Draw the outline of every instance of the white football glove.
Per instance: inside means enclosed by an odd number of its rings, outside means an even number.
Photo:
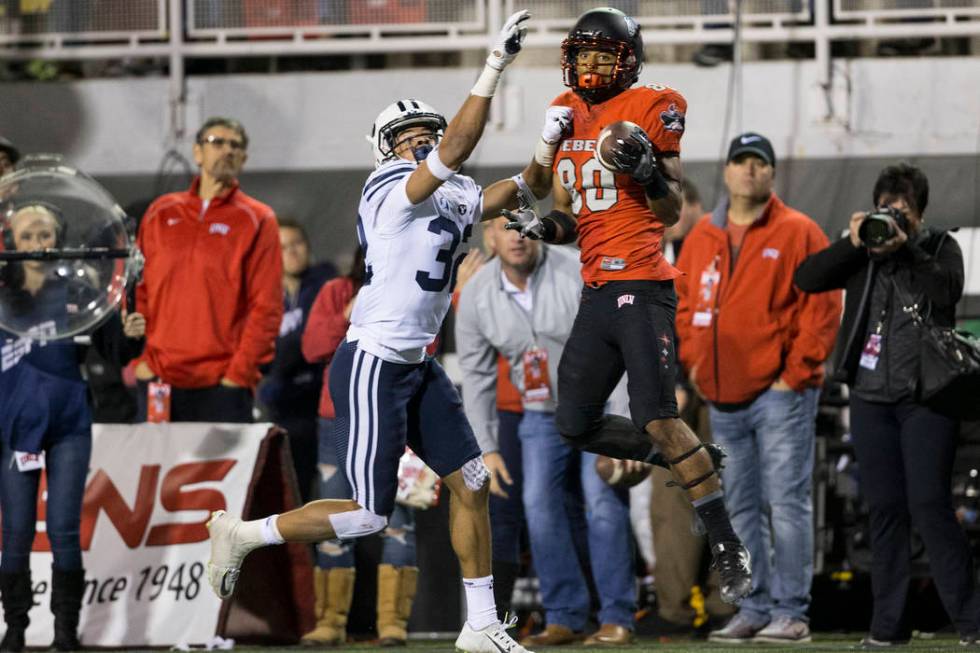
[[[522,238],[528,238],[532,240],[541,240],[544,236],[544,225],[534,209],[527,207],[522,207],[516,211],[512,211],[505,209],[500,213],[509,220],[504,229],[518,231]]]
[[[528,29],[523,24],[532,16],[528,10],[521,10],[510,16],[502,28],[490,51],[486,61],[487,65],[496,70],[501,71],[514,60],[520,51]]]
[[[544,126],[542,130],[541,137],[544,142],[552,145],[557,143],[563,138],[571,133],[573,111],[570,107],[560,106],[553,106],[548,108],[546,115]]]

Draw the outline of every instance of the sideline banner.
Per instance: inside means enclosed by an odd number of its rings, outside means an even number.
[[[93,430],[93,449],[81,518],[81,540],[86,578],[79,632],[84,647],[162,646],[205,643],[216,634],[235,637],[234,615],[243,611],[237,605],[254,603],[244,587],[224,606],[207,586],[206,564],[210,553],[206,524],[211,511],[221,509],[247,517],[257,509],[278,512],[295,506],[295,487],[284,432],[267,425],[177,423],[173,424],[96,425]],[[264,584],[265,600],[282,604],[291,617],[272,616],[249,613],[245,637],[276,633],[278,641],[293,641],[311,615],[309,553],[302,547],[277,547],[263,554],[273,578]],[[49,646],[53,632],[53,617],[49,608],[52,553],[43,528],[47,501],[43,477],[38,504],[38,532],[31,557],[34,600],[27,637],[28,646]],[[259,502],[252,497],[261,485],[268,494]]]

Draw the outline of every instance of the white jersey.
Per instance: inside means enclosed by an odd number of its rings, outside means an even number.
[[[366,276],[364,285],[357,294],[347,340],[357,340],[360,348],[384,360],[397,363],[417,363],[424,360],[425,349],[436,337],[450,304],[457,268],[467,251],[473,224],[482,213],[482,189],[468,176],[454,175],[440,186],[429,198],[417,205],[411,204],[406,193],[407,180],[418,164],[397,158],[381,166],[370,175],[364,186],[358,212],[358,238],[365,251]]]

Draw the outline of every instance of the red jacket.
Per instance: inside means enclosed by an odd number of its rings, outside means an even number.
[[[310,310],[302,337],[302,350],[304,358],[311,363],[325,363],[324,375],[319,406],[319,416],[330,419],[336,417],[329,390],[329,364],[334,354],[344,339],[350,324],[343,313],[346,306],[355,295],[353,281],[347,276],[332,279],[322,286]]]
[[[140,225],[137,242],[146,260],[142,280],[137,289],[137,308],[147,319],[146,347],[142,358],[162,380],[182,389],[215,386],[224,378],[253,389],[260,379],[259,365],[271,360],[282,317],[282,268],[277,219],[271,208],[240,191],[237,184],[210,202],[206,209],[197,193],[199,180],[195,179],[189,191],[167,194],[157,199],[149,208]]]
[[[686,275],[675,280],[678,296],[677,326],[681,362],[688,371],[696,368],[695,383],[708,400],[718,403],[741,403],[755,398],[781,377],[796,391],[822,384],[824,373],[823,363],[832,349],[841,314],[841,293],[806,294],[793,285],[793,272],[808,255],[828,247],[828,239],[816,223],[805,215],[787,206],[774,193],[760,216],[747,230],[738,256],[733,266],[728,234],[726,206],[703,218],[686,237],[676,266]]]

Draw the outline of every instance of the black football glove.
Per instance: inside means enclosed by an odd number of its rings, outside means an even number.
[[[625,138],[616,139],[611,152],[612,163],[624,174],[628,174],[641,184],[647,183],[656,171],[655,148],[644,130],[638,126]]]
[[[643,129],[637,125],[625,139],[616,139],[611,152],[612,163],[622,172],[629,175],[636,181],[643,186],[648,196],[655,200],[665,196],[670,192],[665,178],[659,168],[656,158],[656,149]]]

